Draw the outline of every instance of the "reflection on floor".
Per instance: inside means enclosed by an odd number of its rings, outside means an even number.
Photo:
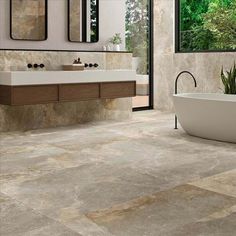
[[[113,236],[213,236],[234,236],[236,231],[236,185],[236,145],[206,140],[188,136],[181,129],[177,131],[173,129],[173,114],[167,114],[154,111],[136,112],[132,121],[114,122],[102,122],[70,127],[20,133],[0,134],[0,148],[1,186],[0,191],[1,219],[0,235],[12,235],[16,236],[35,235],[72,236],[76,235]]]
[[[149,96],[137,96],[132,98],[132,102],[133,108],[140,107],[144,107],[149,106]]]

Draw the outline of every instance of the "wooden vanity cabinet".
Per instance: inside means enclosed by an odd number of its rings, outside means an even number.
[[[125,81],[123,82],[110,82],[88,83],[65,84],[43,85],[38,85],[16,86],[10,86],[0,85],[0,104],[9,105],[29,105],[51,103],[62,102],[83,101],[95,99],[109,99],[127,97],[132,97],[136,95],[136,81]]]

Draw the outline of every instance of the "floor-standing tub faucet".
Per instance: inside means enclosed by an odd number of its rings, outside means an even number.
[[[193,78],[195,87],[197,87],[197,83],[195,78],[191,72],[187,71],[183,71],[179,73],[176,78],[175,83],[175,94],[178,94],[178,81],[179,77],[183,74],[188,74]],[[178,129],[178,122],[176,114],[175,117],[175,129]]]

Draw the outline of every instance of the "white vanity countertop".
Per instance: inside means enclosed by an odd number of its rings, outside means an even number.
[[[132,81],[136,81],[136,72],[133,70],[85,70],[83,71],[5,71],[0,72],[0,85],[16,86],[25,85],[29,85],[52,84],[59,84],[80,83],[85,83],[108,82],[113,82]]]

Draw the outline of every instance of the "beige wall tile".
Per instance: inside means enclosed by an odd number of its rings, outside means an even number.
[[[232,66],[234,61],[236,60],[236,53],[180,53],[175,54],[174,30],[175,21],[174,14],[174,0],[155,0],[154,3],[154,74],[154,105],[156,109],[168,111],[173,111],[172,95],[174,91],[174,82],[177,74],[183,70],[187,70],[193,73],[197,80],[198,88],[194,90],[193,82],[185,76],[180,79],[179,88],[179,92],[204,92],[213,93],[222,92],[220,89],[222,86],[220,79],[220,72],[222,65],[226,68]]]

